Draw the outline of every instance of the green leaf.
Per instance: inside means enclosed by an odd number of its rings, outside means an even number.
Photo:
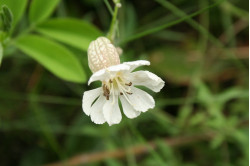
[[[83,50],[87,50],[89,43],[94,40],[98,37],[102,35],[102,33],[95,27],[91,24],[87,22],[80,20],[68,18],[59,18],[55,19],[52,19],[45,22],[38,26],[37,31],[41,33],[57,40],[64,43]]]
[[[196,113],[194,116],[193,114],[190,120],[190,125],[193,126],[198,125],[202,123],[206,120],[207,116],[206,118],[207,115],[203,112],[200,112]]]
[[[61,1],[59,0],[32,0],[30,9],[29,14],[29,19],[31,23],[37,23],[41,22],[45,20],[51,15],[55,8],[58,4]]]
[[[224,103],[232,99],[237,98],[248,98],[249,94],[249,93],[248,89],[243,90],[245,89],[234,88],[231,88],[229,89],[228,89],[222,93],[216,96],[216,99],[222,103]]]
[[[160,48],[156,51],[153,51],[150,55],[151,60],[152,64],[151,66],[154,71],[161,74],[170,81],[179,84],[185,84],[185,83],[193,81],[192,76],[195,71],[198,62],[194,61],[190,62],[188,59],[190,55],[187,54],[187,50],[175,47],[171,46],[173,47],[164,46],[164,48]]]
[[[3,5],[2,8],[2,12],[0,12],[0,14],[2,22],[3,27],[3,31],[7,32],[11,30],[11,29],[13,18],[12,12],[10,10],[6,5]]]
[[[13,15],[13,27],[15,26],[18,21],[19,21],[23,14],[25,10],[27,4],[27,0],[0,0],[0,6],[1,8],[4,4],[5,5],[9,8]]]
[[[220,134],[218,134],[210,143],[211,148],[214,149],[218,148],[224,141],[225,138],[224,135]]]
[[[57,76],[65,80],[75,82],[82,83],[80,82],[85,82],[86,79],[85,74],[78,59],[67,49],[59,44],[45,38],[39,36],[33,35],[25,35],[27,36],[22,36],[18,39],[16,43],[15,43],[18,48],[28,55],[33,58]]]
[[[214,102],[214,100],[213,102],[214,97],[209,88],[205,83],[201,82],[199,85],[198,99],[204,104],[207,104],[208,105]]]
[[[5,17],[3,12],[0,12],[0,15],[1,27],[5,33],[7,31],[12,27],[10,27],[6,18],[7,17]]]
[[[10,23],[13,21],[13,15],[10,9],[5,5],[3,5],[2,8],[2,10],[5,16]]]

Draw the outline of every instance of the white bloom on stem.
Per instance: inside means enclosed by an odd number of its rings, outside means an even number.
[[[133,72],[137,67],[145,65],[150,65],[150,61],[140,60],[131,62],[127,62],[120,64],[119,54],[118,54],[116,49],[106,37],[100,37],[91,43],[88,50],[88,56],[89,66],[93,73],[88,82],[89,84],[95,81],[102,81],[102,87],[87,91],[84,92],[83,97],[82,108],[86,115],[90,116],[92,121],[97,124],[102,124],[106,122],[111,126],[111,125],[120,123],[122,117],[118,101],[120,99],[124,114],[129,118],[134,118],[140,115],[141,112],[145,112],[149,109],[154,108],[155,104],[153,97],[144,91],[134,86],[144,86],[150,89],[155,92],[159,92],[164,86],[164,81],[156,75],[148,71],[137,71]]]

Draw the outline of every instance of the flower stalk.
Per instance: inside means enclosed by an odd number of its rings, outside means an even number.
[[[118,11],[121,6],[120,0],[114,0],[115,6],[112,19],[110,26],[109,31],[107,35],[107,37],[112,43],[114,40],[116,31],[117,23],[117,19]]]

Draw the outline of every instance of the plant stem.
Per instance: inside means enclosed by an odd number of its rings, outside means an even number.
[[[109,0],[104,0],[104,2],[106,5],[111,15],[113,16],[113,11],[108,1]]]
[[[115,29],[117,20],[118,9],[122,6],[120,6],[120,1],[118,0],[115,2],[115,6],[112,19],[110,26],[109,31],[107,35],[107,39],[108,37],[111,41],[112,43],[115,37],[115,31],[116,33]]]
[[[225,0],[221,0],[219,1],[218,1],[214,3],[209,6],[195,12],[191,14],[174,21],[173,21],[169,23],[164,24],[157,27],[146,30],[137,34],[132,35],[134,36],[129,37],[126,39],[122,41],[121,41],[120,45],[136,39],[141,38],[148,35],[155,33],[164,29],[172,26],[182,22],[193,17],[198,15],[218,5],[223,1]]]

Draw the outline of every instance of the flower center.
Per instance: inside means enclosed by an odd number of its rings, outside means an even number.
[[[121,77],[119,76],[117,76],[113,78],[106,82],[103,82],[103,87],[102,85],[103,90],[103,94],[106,98],[106,100],[109,100],[110,96],[113,96],[114,99],[115,95],[124,95],[125,98],[127,98],[127,95],[132,95],[131,89],[130,87],[132,86],[132,82],[128,82]]]

